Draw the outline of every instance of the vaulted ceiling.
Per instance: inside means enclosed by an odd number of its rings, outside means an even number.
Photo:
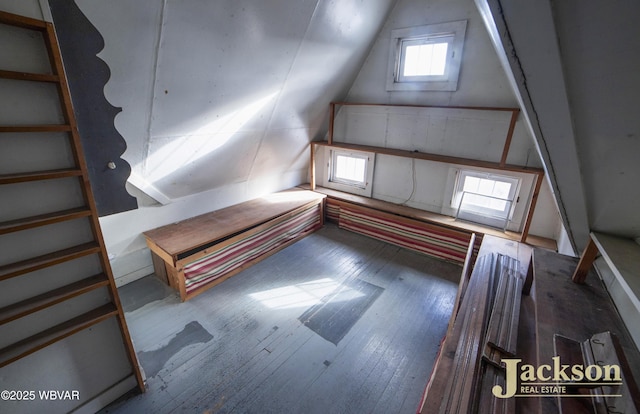
[[[115,118],[115,126],[126,141],[127,149],[122,156],[132,167],[130,182],[164,204],[225,186],[246,183],[252,187],[237,199],[307,181],[308,141],[322,138],[326,132],[329,101],[344,99],[382,103],[464,104],[500,106],[519,105],[546,169],[564,223],[575,248],[582,249],[591,230],[640,238],[639,191],[640,120],[636,98],[640,93],[640,28],[634,20],[640,15],[640,2],[631,2],[579,1],[505,2],[501,0],[272,0],[259,2],[248,0],[138,0],[76,0],[77,5],[104,38],[104,48],[98,55],[108,66],[111,75],[103,91],[110,104],[123,109]],[[471,19],[467,36],[480,42],[463,53],[479,66],[463,69],[462,90],[452,94],[436,93],[393,95],[375,82],[382,70],[378,56],[385,54],[388,29],[467,18]],[[4,9],[20,14],[26,3],[0,0]],[[498,59],[484,49],[485,39],[492,39]],[[479,9],[486,27],[480,32],[476,23]]]
[[[598,231],[638,239],[640,235],[640,193],[638,185],[640,181],[640,122],[637,99],[640,93],[640,30],[636,21],[640,13],[640,3],[628,1],[616,3],[615,7],[606,1],[583,2],[578,0],[557,2],[547,1],[513,3],[496,0],[475,0],[479,8],[531,126],[554,189],[563,220],[575,246],[580,250],[586,245],[589,231]]]
[[[329,102],[344,97],[368,52],[372,42],[396,0],[292,1],[288,0],[254,1],[161,0],[125,1],[77,0],[78,6],[104,37],[105,48],[98,54],[111,68],[111,76],[104,93],[112,104],[124,108],[114,122],[128,144],[124,157],[132,167],[132,183],[165,202],[233,183],[287,179],[293,184],[305,181],[308,167],[308,143],[326,131]]]

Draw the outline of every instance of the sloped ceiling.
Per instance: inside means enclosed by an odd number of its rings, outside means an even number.
[[[583,2],[576,0],[558,2],[544,1],[515,4],[498,0],[476,0],[506,69],[511,75],[551,178],[562,216],[575,247],[581,251],[587,243],[589,231],[593,230],[631,238],[640,237],[640,217],[637,207],[640,202],[640,193],[637,189],[640,178],[640,119],[638,115],[637,97],[640,93],[640,54],[640,28],[635,21],[640,14],[640,2],[621,2],[612,7],[607,1]]]
[[[395,0],[272,0],[268,1],[234,0],[158,0],[128,1],[76,0],[78,6],[103,36],[106,48],[98,55],[111,69],[111,79],[105,87],[105,95],[112,105],[123,108],[114,123],[128,144],[123,157],[132,167],[132,182],[166,202],[229,184],[271,177],[301,183],[306,180],[308,161],[308,142],[326,132],[329,102],[344,97]]]

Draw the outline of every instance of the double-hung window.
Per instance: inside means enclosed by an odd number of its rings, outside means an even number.
[[[451,91],[456,90],[459,75],[464,37],[466,30],[466,21],[460,21],[401,29],[392,30],[391,39],[392,48],[390,52],[389,67],[387,78],[387,90],[430,90]]]

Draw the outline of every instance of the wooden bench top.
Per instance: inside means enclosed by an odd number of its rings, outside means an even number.
[[[244,230],[252,228],[296,209],[312,203],[319,203],[326,196],[310,191],[296,188],[272,194],[171,224],[148,231],[143,233],[152,249],[159,248],[169,255],[175,258],[180,254],[222,239],[226,238]]]

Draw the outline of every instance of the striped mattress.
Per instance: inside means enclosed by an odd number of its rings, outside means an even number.
[[[312,231],[321,226],[320,205],[314,205],[297,213],[285,220],[252,235],[225,246],[204,257],[185,265],[183,269],[185,280],[185,287],[187,294],[192,292],[206,285],[212,281],[228,274],[238,269],[244,265],[300,236],[301,234]]]

